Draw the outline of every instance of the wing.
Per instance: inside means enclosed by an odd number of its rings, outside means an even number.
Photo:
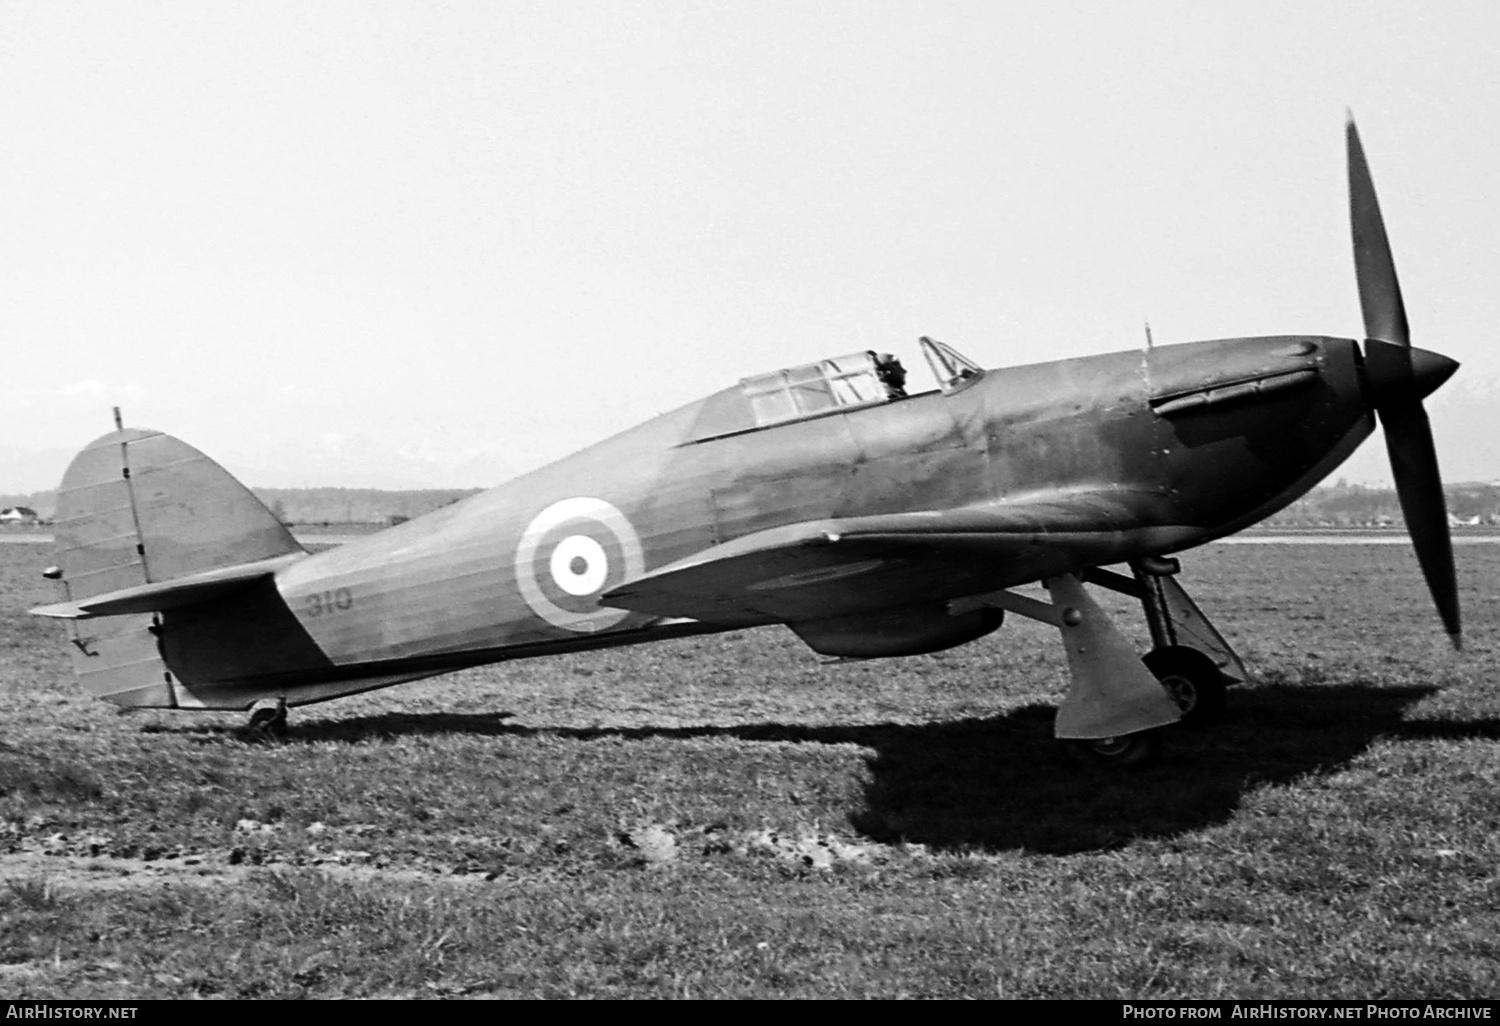
[[[1140,491],[1110,489],[1072,493],[1055,493],[985,506],[803,522],[758,532],[713,547],[625,582],[601,596],[600,603],[664,616],[688,617],[710,623],[743,626],[821,618],[975,594],[1087,567],[1117,562],[1139,551],[1143,541],[1166,548],[1197,533],[1194,528],[1164,524],[1165,496]]]

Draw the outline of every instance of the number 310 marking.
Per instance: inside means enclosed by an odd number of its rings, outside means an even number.
[[[342,587],[334,590],[310,594],[307,598],[306,612],[309,617],[319,617],[346,611],[354,604],[350,588]]]

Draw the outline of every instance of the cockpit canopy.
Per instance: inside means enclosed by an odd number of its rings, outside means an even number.
[[[687,441],[693,442],[905,399],[906,371],[894,356],[867,350],[742,379],[738,387],[717,394],[708,400]],[[941,391],[950,392],[966,385],[984,374],[980,367],[945,344],[923,337],[919,343]]]
[[[741,381],[740,389],[748,400],[757,426],[766,426],[833,410],[887,401],[891,398],[879,375],[876,353],[867,351],[823,360],[815,363],[746,378]]]

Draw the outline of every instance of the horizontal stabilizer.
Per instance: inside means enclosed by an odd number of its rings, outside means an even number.
[[[77,619],[164,611],[216,598],[246,586],[304,557],[294,553],[242,565],[207,571],[164,582],[125,588],[76,601],[53,604],[32,609],[31,614],[62,619]]]

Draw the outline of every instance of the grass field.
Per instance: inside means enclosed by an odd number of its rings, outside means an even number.
[[[241,716],[116,712],[73,684],[61,627],[23,612],[52,598],[43,546],[0,545],[0,990],[9,997],[583,996],[624,997],[1498,997],[1500,990],[1500,775],[1500,545],[1458,549],[1469,644],[1462,656],[1449,652],[1407,549],[1395,546],[1214,546],[1186,556],[1184,582],[1244,656],[1258,680],[1233,692],[1224,726],[1176,735],[1158,766],[1130,775],[1071,769],[1055,755],[1049,721],[1066,679],[1053,631],[1019,619],[971,646],[920,659],[825,665],[780,628],[488,668],[295,711],[287,739],[266,744],[244,736]]]

